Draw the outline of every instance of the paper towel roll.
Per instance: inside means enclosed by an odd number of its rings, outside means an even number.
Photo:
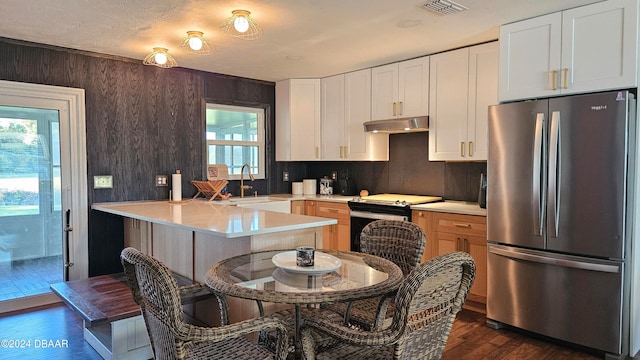
[[[292,194],[297,195],[301,195],[304,193],[303,188],[303,182],[293,182],[292,185]]]
[[[303,194],[307,195],[316,194],[317,184],[316,186],[317,183],[315,179],[304,179],[303,182]]]
[[[172,191],[171,200],[174,201],[180,201],[182,200],[181,189],[182,191],[181,176],[180,170],[176,170],[176,174],[172,174]]]

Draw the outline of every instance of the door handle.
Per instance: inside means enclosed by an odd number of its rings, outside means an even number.
[[[459,227],[466,228],[470,228],[471,226],[471,224],[467,223],[453,223],[454,226]]]
[[[551,72],[552,78],[552,89],[553,91],[557,90],[556,85],[556,76],[557,72],[556,70],[552,70]]]
[[[541,191],[542,173],[541,175],[543,157],[542,157],[544,137],[544,114],[539,112],[536,116],[534,146],[533,173],[532,180],[533,214],[533,223],[534,235],[541,235],[543,231],[543,222],[545,211],[545,198]]]
[[[397,114],[396,112],[397,104],[396,102],[393,102],[393,116],[396,116]]]
[[[473,142],[471,141],[469,141],[468,148],[468,153],[470,157],[473,156]]]
[[[399,103],[399,115],[402,115],[403,113],[403,103],[401,100]]]
[[[563,71],[563,89],[567,89],[567,78],[568,68],[564,68]]]
[[[561,133],[560,114],[559,110],[552,113],[550,128],[549,153],[548,180],[548,197],[547,202],[550,207],[549,211],[551,212],[548,221],[549,237],[557,237],[559,225],[560,191],[560,185],[559,187],[561,172],[560,174],[561,167],[559,166],[561,150],[560,131]]]
[[[465,157],[465,142],[461,142],[460,145],[460,153],[461,157]]]

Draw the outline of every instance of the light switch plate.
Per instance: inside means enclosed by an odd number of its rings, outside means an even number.
[[[102,175],[100,176],[94,176],[94,189],[114,188],[113,187],[112,175]]]

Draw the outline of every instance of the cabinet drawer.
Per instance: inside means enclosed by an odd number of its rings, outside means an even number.
[[[479,236],[486,237],[486,218],[481,216],[475,216],[451,214],[445,214],[441,215],[439,213],[436,217],[435,226],[435,231],[440,232]]]
[[[320,217],[324,217],[336,219],[340,222],[350,223],[350,213],[348,205],[329,202],[322,202],[318,201],[320,202],[316,202],[316,211],[315,215]]]

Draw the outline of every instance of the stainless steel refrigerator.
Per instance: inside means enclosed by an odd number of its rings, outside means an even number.
[[[614,354],[625,353],[627,346],[629,316],[624,316],[629,300],[629,261],[635,154],[635,99],[627,90],[495,105],[489,108],[489,144],[487,201],[488,271],[487,320],[490,325],[506,324],[544,335]]]

